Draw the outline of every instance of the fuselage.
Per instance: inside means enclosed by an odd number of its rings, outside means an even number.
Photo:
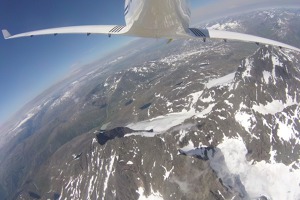
[[[135,33],[137,35],[145,37],[170,37],[175,36],[185,35],[189,27],[191,13],[188,4],[187,0],[126,0],[124,12],[126,24],[129,28],[129,32]]]

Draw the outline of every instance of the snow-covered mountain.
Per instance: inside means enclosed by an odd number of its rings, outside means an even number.
[[[148,116],[146,120],[128,124],[129,129],[113,129],[105,135],[114,138],[100,145],[95,138],[95,134],[101,135],[106,133],[96,129],[69,142],[53,155],[46,167],[42,167],[37,177],[42,177],[49,181],[45,191],[55,192],[60,194],[62,198],[67,197],[78,199],[183,199],[242,199],[264,197],[272,199],[298,199],[300,178],[299,139],[299,75],[300,77],[298,58],[290,56],[296,54],[267,47],[262,47],[251,56],[244,59],[234,73],[199,82],[198,92],[191,91],[184,97],[179,96],[172,100],[165,97],[167,93],[175,88],[162,89],[160,94],[155,93],[155,102],[170,102],[162,105],[168,106],[169,112],[151,118],[152,113],[156,111],[155,104],[142,111]],[[161,79],[156,81],[159,88],[166,87]],[[136,105],[132,102],[129,106],[134,110]],[[140,70],[134,69],[127,72]],[[37,179],[36,184],[40,184]]]
[[[127,56],[121,54],[105,62],[94,63],[93,66],[76,73],[38,98],[11,127],[1,134],[2,137],[10,135],[9,141],[2,147],[0,155],[0,196],[6,199],[202,199],[299,199],[300,167],[299,151],[300,147],[299,98],[300,74],[299,53],[288,50],[237,42],[207,41],[188,40],[184,41],[178,40],[166,46],[165,41],[157,41],[139,51],[133,51]],[[273,10],[269,11],[250,13],[244,16],[232,17],[208,24],[211,28],[232,29],[243,31],[259,30],[256,35],[266,36],[266,29],[258,29],[262,26],[274,26],[273,22],[281,19],[281,26],[288,26],[285,37],[281,40],[281,34],[269,35],[274,38],[288,43],[290,34],[300,30],[292,24],[300,21],[299,11],[287,10],[282,11]],[[294,36],[295,44],[300,44],[300,39]]]
[[[289,9],[272,9],[270,10],[260,10],[255,12],[251,12],[238,16],[227,17],[219,20],[210,22],[206,24],[202,24],[204,27],[222,30],[229,30],[243,32],[256,35],[261,36],[272,39],[278,40],[298,46],[299,46],[300,28],[299,29],[300,24],[299,20],[300,14],[299,10]]]

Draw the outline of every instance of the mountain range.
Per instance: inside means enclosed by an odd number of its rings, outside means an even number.
[[[300,199],[300,144],[299,101],[300,75],[299,52],[267,46],[230,41],[226,42],[220,41],[177,40],[169,44],[164,41],[143,40],[137,41],[104,60],[97,61],[75,71],[67,78],[50,88],[27,105],[19,112],[17,116],[0,129],[0,135],[3,139],[0,144],[0,198],[5,199],[175,199]],[[230,17],[199,25],[217,29],[233,30],[257,35],[300,46],[300,10],[275,10],[257,11],[237,16]],[[138,43],[137,49],[131,46]]]

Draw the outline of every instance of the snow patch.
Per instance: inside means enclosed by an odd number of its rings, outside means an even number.
[[[235,71],[234,73],[229,74],[225,76],[215,79],[210,80],[206,83],[206,87],[209,89],[213,87],[224,85],[231,83],[234,79],[235,75]]]
[[[283,199],[288,200],[300,199],[300,192],[299,188],[300,180],[300,169],[296,170],[292,168],[281,163],[273,163],[271,164],[264,161],[258,162],[254,164],[250,161],[249,163],[246,159],[247,150],[245,145],[241,138],[237,139],[231,139],[225,138],[224,140],[218,147],[222,152],[224,156],[226,164],[230,172],[239,176],[248,194],[252,198],[256,198],[263,195],[271,199],[275,200],[279,200]]]
[[[128,165],[133,165],[133,162],[132,161],[128,161],[127,164]]]
[[[281,112],[286,108],[293,105],[297,105],[297,103],[292,100],[290,99],[292,98],[288,98],[288,99],[287,103],[284,103],[280,100],[274,100],[271,102],[269,102],[265,105],[261,104],[252,106],[252,109],[257,112],[262,114],[265,115],[269,114],[274,115],[277,113]]]
[[[139,199],[137,200],[163,200],[162,195],[158,192],[160,191],[154,192],[151,186],[151,194],[148,196],[146,196],[144,195],[145,189],[141,187],[139,187],[137,191],[138,195],[139,193]]]
[[[266,84],[269,84],[269,81],[272,76],[270,72],[264,70],[263,73],[263,77]]]
[[[204,117],[211,112],[212,108],[216,105],[215,104],[211,104],[200,112],[196,111],[194,107],[196,103],[202,94],[203,92],[204,91],[196,92],[187,96],[191,99],[190,102],[190,108],[188,112],[185,108],[180,112],[165,114],[167,115],[160,116],[147,120],[129,124],[126,126],[134,130],[149,130],[153,129],[154,131],[155,132],[150,132],[133,133],[129,135],[140,135],[148,137],[152,137],[156,135],[156,134],[160,134],[166,131],[171,128],[181,124],[187,119],[188,119],[194,116],[199,117]]]
[[[290,142],[289,141],[294,138],[298,141],[297,142],[298,144],[299,140],[295,134],[295,131],[296,133],[298,132],[293,130],[293,127],[289,126],[288,124],[284,123],[277,119],[276,120],[277,125],[278,123],[278,128],[277,133],[278,137],[285,141],[286,141]]]
[[[149,130],[153,129],[155,131],[153,132],[145,132],[135,133],[129,134],[132,135],[140,135],[148,137],[152,137],[158,134],[160,134],[170,129],[171,128],[181,124],[187,119],[191,118],[191,117],[195,116],[199,118],[203,118],[204,117],[211,112],[213,108],[216,104],[210,104],[209,106],[200,112],[198,112],[194,109],[188,110],[190,111],[183,110],[182,112],[172,113],[163,116],[159,116],[148,120],[142,121],[135,123],[128,124],[127,127],[134,130]]]
[[[222,30],[235,29],[241,26],[240,25],[237,21],[236,21],[232,21],[234,22],[229,22],[221,24],[219,23],[213,25],[209,27],[207,27],[207,29]]]
[[[106,165],[105,170],[106,168],[105,172],[106,170],[107,174],[104,181],[103,196],[103,198],[101,199],[105,200],[106,190],[107,190],[108,182],[113,170],[113,166],[115,161],[116,155],[116,154],[115,152],[113,156],[112,154],[109,165]]]
[[[272,62],[274,66],[278,66],[283,67],[283,63],[281,63],[278,56],[274,54],[272,56]]]
[[[252,123],[257,120],[255,118],[252,114],[250,114],[244,111],[238,111],[235,115],[235,119],[243,128],[244,126],[244,129],[250,133],[251,133],[253,124]]]
[[[20,127],[35,115],[34,113],[30,113],[26,115],[25,119],[24,119],[16,126],[17,127],[13,129],[13,131]]]
[[[194,143],[190,140],[189,140],[187,145],[180,149],[183,151],[186,152],[193,150],[195,148]]]
[[[172,113],[162,116],[161,116],[144,121],[129,124],[127,127],[132,129],[135,130],[148,130],[153,129],[155,132],[160,133],[161,133],[171,128],[184,122],[184,120],[193,116],[195,112],[191,112],[183,111],[181,112],[176,113]]]
[[[166,167],[162,166],[163,167],[165,171],[165,175],[163,175],[164,179],[164,181],[168,179],[174,168],[174,166],[168,171]]]
[[[50,109],[53,109],[63,103],[63,102],[73,98],[73,94],[72,94],[73,92],[69,90],[70,91],[66,91],[61,97],[57,99],[51,104]],[[74,88],[71,90],[75,90]]]
[[[160,62],[165,63],[171,65],[173,65],[181,61],[186,61],[190,60],[188,58],[194,55],[200,55],[206,51],[206,49],[200,49],[202,50],[194,49],[196,50],[186,51],[188,52],[183,52],[179,54],[175,55],[171,55],[161,59]]]

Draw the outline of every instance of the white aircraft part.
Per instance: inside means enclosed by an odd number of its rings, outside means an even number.
[[[23,33],[15,35],[10,35],[10,33],[6,30],[2,30],[5,39],[10,39],[24,37],[30,37],[39,35],[43,35],[70,34],[119,34],[123,34],[127,32],[127,28],[125,26],[109,25],[92,25],[88,26],[75,26],[65,27],[46,29],[28,32]]]
[[[129,34],[136,36],[143,37],[161,38],[164,37],[168,38],[177,37],[181,35],[185,34],[189,27],[190,19],[191,14],[186,0],[148,0],[144,1],[136,0],[132,0],[125,8],[125,13],[126,25],[130,27]],[[136,7],[132,8],[131,8],[132,3]],[[131,10],[135,8],[135,10]]]
[[[112,35],[114,34],[135,36],[139,37],[160,38],[174,39],[179,38],[187,38],[194,37],[206,39],[206,38],[231,40],[235,40],[265,44],[286,48],[298,51],[300,52],[300,49],[283,43],[268,39],[251,35],[225,31],[189,28],[190,18],[191,13],[188,5],[187,0],[125,0],[125,4],[124,13],[126,26],[106,25],[76,26],[56,28],[34,31],[15,35],[11,35],[7,30],[1,30],[5,39],[9,39],[23,37],[39,35],[60,34],[105,34]]]
[[[204,29],[190,28],[191,33],[190,33],[193,37],[208,38],[217,39],[234,40],[247,42],[251,42],[259,44],[265,44],[275,46],[282,48],[286,48],[294,50],[300,52],[300,49],[287,44],[282,43],[274,40],[264,38],[256,36],[234,32],[224,31],[218,30]]]
[[[142,11],[142,10],[144,3],[143,1],[137,0],[125,0],[125,4],[124,13],[126,25],[129,26],[133,24],[136,18],[137,20],[139,16]]]

